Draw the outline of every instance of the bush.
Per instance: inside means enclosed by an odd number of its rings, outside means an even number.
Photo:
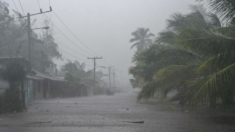
[[[19,87],[21,83],[26,77],[26,73],[24,64],[19,60],[10,60],[12,61],[8,61],[5,65],[0,71],[1,78],[9,83],[9,87],[11,87],[5,91],[0,97],[0,111],[1,113],[10,112],[15,112],[13,111],[21,112],[23,109],[23,103],[21,99],[20,98],[20,92]]]
[[[20,98],[20,90],[16,88],[9,88],[11,89],[7,89],[0,97],[0,111],[1,113],[12,112],[16,111],[17,112],[22,112],[24,108],[23,109],[22,100]]]
[[[101,95],[105,94],[106,90],[105,92],[105,88],[100,87],[96,87],[96,89],[95,87],[93,93],[94,91],[94,95]]]

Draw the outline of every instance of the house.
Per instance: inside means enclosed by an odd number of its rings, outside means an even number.
[[[33,75],[27,77],[28,79],[29,88],[28,89],[29,94],[27,95],[33,95],[33,98],[36,99],[40,99],[45,98],[43,99],[52,98],[56,98],[71,97],[86,96],[87,94],[87,86],[86,88],[85,84],[81,84],[78,86],[76,86],[64,80],[64,76],[53,76],[47,75],[36,70],[32,70],[33,74]],[[31,99],[31,96],[29,96],[29,99]]]
[[[76,86],[66,81],[63,76],[57,76],[47,75],[38,71],[34,69],[32,69],[30,74],[27,75],[25,80],[23,81],[19,87],[21,95],[20,96],[24,103],[24,105],[28,103],[33,101],[35,99],[41,99],[56,98],[71,97],[86,96],[87,94],[87,87],[83,84],[79,85],[81,86]],[[11,60],[19,60],[26,64],[27,66],[27,60],[23,58],[0,58],[0,67],[1,67],[7,62]],[[6,82],[0,79],[0,94],[4,92],[5,90],[9,88],[9,86],[8,82]]]

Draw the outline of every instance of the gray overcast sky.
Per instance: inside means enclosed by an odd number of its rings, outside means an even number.
[[[104,66],[115,66],[115,68],[121,70],[126,78],[128,78],[128,68],[132,65],[131,60],[136,49],[129,50],[132,44],[128,42],[132,38],[131,33],[140,27],[149,28],[151,32],[157,35],[157,33],[166,27],[166,19],[168,19],[172,13],[178,12],[185,13],[190,12],[189,5],[200,4],[195,0],[50,0],[50,3],[54,11],[83,43],[98,55],[91,52],[79,42],[76,38],[71,35],[68,31],[56,17],[53,13],[47,13],[46,15],[50,17],[57,27],[73,41],[77,46],[73,44],[68,40],[54,27],[54,36],[56,40],[73,49],[78,52],[75,52],[59,44],[59,48],[78,58],[83,60],[79,60],[63,52],[62,53],[65,59],[76,60],[80,62],[86,61],[86,69],[92,69],[93,64],[91,60],[87,60],[87,57],[102,56],[104,60],[97,60],[97,65]],[[20,0],[25,13],[38,13],[39,11],[37,0]],[[42,21],[46,17],[43,15],[39,15],[31,18],[38,21],[34,24],[38,27],[42,27]],[[41,8],[45,11],[49,9],[49,0],[39,0]],[[19,0],[14,0],[18,10],[22,13]],[[15,7],[12,0],[4,0],[9,3],[11,9],[15,9]],[[59,66],[65,62],[59,61],[55,61]],[[87,52],[84,52],[77,47],[78,46]],[[82,56],[78,53],[84,54],[86,56]]]

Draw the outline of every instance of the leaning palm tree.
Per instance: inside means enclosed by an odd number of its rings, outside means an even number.
[[[204,60],[205,59],[192,52],[179,46],[178,47],[174,46],[168,46],[168,49],[164,49],[160,52],[156,52],[153,54],[158,60],[154,62],[156,66],[154,67],[158,67],[158,69],[154,71],[152,70],[153,73],[152,80],[147,82],[145,86],[143,87],[141,92],[139,93],[138,100],[142,99],[147,99],[154,96],[156,92],[163,96],[161,97],[166,97],[169,92],[173,90],[178,91],[178,94],[171,99],[174,100],[179,100],[181,104],[183,104],[192,99],[191,96],[183,94],[186,92],[187,88],[187,82],[194,77],[194,74],[200,66]],[[148,52],[150,51],[145,51]]]
[[[132,36],[135,37],[131,39],[130,42],[136,42],[131,46],[131,50],[133,47],[137,47],[137,52],[139,52],[148,47],[152,44],[152,40],[149,38],[155,35],[151,33],[149,33],[149,29],[148,28],[144,29],[146,28],[138,28],[137,30],[132,33]]]
[[[175,43],[176,45],[183,46],[180,50],[184,49],[187,52],[193,52],[188,56],[197,56],[202,59],[193,63],[187,63],[186,59],[181,57],[187,57],[187,55],[175,54],[177,55],[170,57],[172,52],[168,52],[168,54],[161,52],[157,54],[158,58],[164,57],[161,62],[161,65],[165,63],[165,66],[161,69],[156,71],[155,79],[144,86],[139,96],[139,99],[152,97],[156,91],[159,91],[166,95],[171,89],[177,89],[178,93],[175,99],[179,98],[189,102],[195,105],[199,103],[212,105],[213,107],[216,103],[216,99],[220,98],[224,104],[229,105],[234,104],[235,89],[233,88],[235,84],[233,80],[235,79],[235,45],[234,47],[235,40],[234,31],[235,33],[235,28],[232,24],[228,24],[230,27],[222,27],[220,22],[217,16],[213,14],[208,15],[210,19],[206,20],[198,11],[185,16],[177,14],[173,16],[173,19],[169,21],[169,25],[170,31],[162,33],[160,35],[157,42],[161,44]],[[166,58],[180,58],[182,62],[175,64],[171,63],[174,61]],[[184,24],[186,21],[187,25]]]

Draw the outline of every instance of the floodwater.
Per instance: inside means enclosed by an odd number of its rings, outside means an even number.
[[[0,115],[0,132],[224,132],[231,132],[235,131],[235,124],[233,123],[213,122],[215,121],[205,119],[205,113],[204,115],[196,113],[187,112],[183,112],[179,110],[172,110],[164,109],[159,105],[152,105],[144,103],[136,103],[136,93],[123,93],[121,94],[116,94],[113,96],[92,96],[75,98],[59,99],[54,99],[36,100],[27,106],[28,108],[27,112],[3,115]]]

